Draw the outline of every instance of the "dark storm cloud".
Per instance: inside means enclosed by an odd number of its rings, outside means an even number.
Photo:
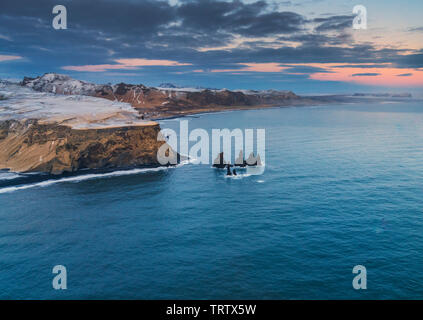
[[[183,1],[177,6],[171,6],[167,1],[153,0],[138,1],[130,0],[83,0],[61,1],[68,9],[68,29],[58,31],[51,27],[53,17],[52,8],[57,4],[57,0],[22,0],[18,1],[2,0],[0,14],[0,34],[11,39],[0,39],[0,54],[17,54],[28,58],[36,68],[44,71],[59,70],[61,66],[112,63],[118,58],[168,59],[193,64],[193,66],[177,67],[181,70],[204,69],[234,69],[241,68],[238,63],[343,63],[356,64],[368,63],[369,67],[373,65],[393,62],[401,68],[423,68],[423,52],[407,55],[396,49],[378,49],[370,44],[355,44],[348,30],[352,29],[352,16],[329,16],[310,20],[299,14],[287,11],[283,12],[276,11],[263,0],[248,4],[240,1],[200,0]],[[269,48],[269,42],[253,40],[247,44],[236,48],[200,52],[197,48],[212,47],[224,47],[240,36],[245,38],[264,37],[274,37],[275,48]],[[296,73],[323,71],[298,67],[291,71]],[[284,43],[290,41],[298,43],[295,47]]]
[[[0,15],[0,33],[5,33],[19,42],[28,45],[47,46],[56,50],[59,45],[65,42],[75,50],[89,46],[96,47],[113,48],[116,54],[125,53],[145,54],[154,49],[157,53],[170,51],[175,53],[206,46],[223,46],[234,39],[234,35],[251,36],[266,36],[297,31],[303,27],[304,19],[301,15],[291,12],[263,12],[269,7],[263,0],[250,4],[245,4],[239,1],[230,2],[220,1],[186,1],[179,6],[171,6],[165,1],[125,1],[99,0],[87,1],[77,0],[61,2],[66,6],[68,15],[68,31],[55,31],[51,26],[53,17],[52,8],[57,4],[57,0],[40,0],[35,7],[33,0],[23,0],[19,2],[8,0],[3,0]]]
[[[173,9],[167,2],[159,1],[144,1],[140,2],[126,1],[102,1],[98,0],[86,1],[77,0],[60,2],[67,7],[68,25],[68,30],[53,30],[52,25],[53,14],[52,10],[58,1],[40,0],[36,2],[29,0],[14,1],[2,0],[0,15],[0,34],[6,34],[12,40],[7,47],[21,48],[21,53],[25,54],[29,47],[35,46],[53,50],[58,54],[62,51],[67,51],[71,50],[73,55],[88,54],[97,54],[96,49],[102,49],[105,56],[107,48],[117,48],[136,43],[137,48],[142,48],[144,43],[151,40],[159,28],[174,20]],[[2,47],[2,51],[8,48]]]
[[[264,12],[268,5],[265,1],[260,1],[249,4],[245,4],[240,1],[227,2],[221,1],[204,0],[202,1],[194,1],[186,3],[178,8],[178,16],[183,20],[183,27],[194,30],[235,33],[246,36],[267,36],[269,35],[293,32],[301,30],[305,21],[304,17],[294,12]]]
[[[266,36],[274,34],[287,33],[301,30],[305,21],[301,15],[293,12],[265,12],[269,5],[264,1],[259,1],[249,4],[238,1],[229,2],[223,1],[201,0],[184,2],[178,7],[169,5],[168,1],[148,0],[141,1],[93,0],[73,0],[61,2],[66,6],[68,14],[68,26],[83,32],[87,30],[102,32],[105,36],[118,36],[126,39],[145,40],[161,34],[166,34],[166,40],[172,40],[176,43],[187,42],[190,36],[212,36],[210,40],[211,44],[219,44],[217,33],[224,40],[230,39],[232,34],[237,34],[247,36]],[[26,17],[34,18],[45,25],[50,27],[53,16],[52,8],[57,4],[57,0],[38,0],[34,6],[34,0],[22,0],[18,2],[10,0],[2,0],[1,10],[0,14],[19,19]]]
[[[63,1],[59,3],[57,0],[21,0],[17,1],[9,0],[2,0],[0,14],[3,14],[15,17],[33,17],[44,21],[50,25],[53,17],[52,10],[55,5],[59,4],[66,5],[68,16],[68,24],[70,28],[74,27],[101,30],[105,32],[125,32],[130,33],[136,31],[144,31],[147,33],[157,29],[161,25],[171,22],[174,18],[175,13],[173,7],[169,5],[167,1],[155,0],[133,1],[124,0],[118,1],[114,0],[74,0]]]

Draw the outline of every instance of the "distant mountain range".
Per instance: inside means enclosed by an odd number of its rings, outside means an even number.
[[[66,75],[47,73],[42,76],[34,78],[25,77],[21,84],[37,91],[71,95],[85,95],[104,98],[129,103],[141,113],[145,118],[153,118],[168,117],[201,112],[248,107],[287,105],[305,103],[304,99],[289,91],[232,91],[224,89],[181,88],[169,83],[165,83],[158,87],[148,87],[141,84],[131,84],[121,83],[113,85],[107,84],[95,84],[73,79]]]
[[[74,79],[68,76],[54,73],[47,73],[41,76],[34,78],[25,77],[21,83],[23,86],[31,88],[37,91],[69,95],[85,95],[103,98],[110,100],[129,103],[140,113],[143,118],[153,119],[180,116],[197,113],[239,109],[299,105],[313,105],[325,103],[336,103],[372,100],[376,98],[383,99],[412,98],[412,94],[407,93],[399,94],[379,93],[356,93],[352,95],[299,96],[291,91],[275,90],[258,91],[254,90],[239,90],[233,91],[225,89],[207,89],[199,87],[187,88],[170,83],[163,83],[157,87],[149,87],[142,84],[129,84],[123,83],[113,84],[96,84]]]

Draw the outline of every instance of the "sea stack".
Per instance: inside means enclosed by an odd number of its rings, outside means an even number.
[[[226,167],[227,164],[226,163],[224,159],[224,153],[222,152],[220,153],[219,153],[215,160],[213,162],[213,167],[222,169]]]

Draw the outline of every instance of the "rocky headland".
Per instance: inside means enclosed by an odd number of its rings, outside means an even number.
[[[159,166],[157,158],[157,151],[165,142],[156,140],[161,129],[157,122],[140,119],[139,113],[128,104],[98,98],[73,95],[65,95],[35,92],[34,90],[11,84],[0,83],[0,91],[3,98],[0,102],[0,169],[16,172],[44,172],[54,174],[61,174],[65,172],[73,172],[83,169],[109,169],[146,166]]]

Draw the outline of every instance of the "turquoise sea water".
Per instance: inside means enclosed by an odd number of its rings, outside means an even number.
[[[355,299],[423,299],[423,103],[396,103],[390,104],[332,106],[255,110],[212,114],[189,118],[189,128],[266,128],[266,168],[263,175],[227,179],[223,173],[204,165],[190,165],[164,170],[136,170],[53,180],[49,177],[30,176],[23,177],[8,173],[0,173],[0,298],[75,299],[95,298],[160,299]],[[52,290],[52,267],[59,264],[66,266],[68,275],[68,289],[61,291]],[[352,287],[354,265],[364,265],[367,269],[367,290],[357,291]],[[162,127],[179,128],[177,119],[162,122]]]

